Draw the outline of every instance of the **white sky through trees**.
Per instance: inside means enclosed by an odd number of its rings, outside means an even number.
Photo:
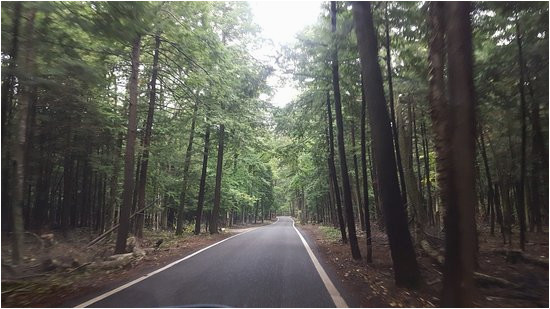
[[[261,27],[261,31],[260,36],[267,40],[260,49],[253,50],[252,53],[257,59],[267,60],[269,64],[276,68],[275,58],[280,50],[280,46],[294,42],[296,34],[309,25],[313,24],[320,14],[321,8],[321,1],[249,1],[250,6],[254,17],[254,22]],[[273,95],[269,101],[274,105],[280,107],[286,105],[299,93],[289,80],[283,79],[280,70],[277,70],[274,75],[268,79],[268,84],[273,87]],[[268,95],[262,95],[261,99],[268,99]]]

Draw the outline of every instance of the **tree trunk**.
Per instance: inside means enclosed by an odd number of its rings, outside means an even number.
[[[407,206],[407,188],[405,182],[404,173],[402,163],[402,157],[400,149],[396,119],[395,115],[392,74],[391,63],[391,44],[389,32],[388,2],[385,2],[385,37],[386,63],[388,83],[389,101],[391,121],[391,126],[397,166],[401,188],[402,200],[403,205]]]
[[[208,155],[209,148],[210,130],[210,126],[207,122],[206,126],[206,130],[204,138],[204,147],[203,156],[202,169],[199,187],[198,200],[197,204],[196,219],[195,227],[194,231],[195,235],[199,235],[200,233],[201,222],[204,203],[205,191],[205,186],[207,173]]]
[[[413,169],[412,157],[408,154],[412,154],[412,142],[411,138],[412,134],[412,127],[411,118],[410,103],[401,103],[399,100],[397,105],[398,129],[398,133],[402,160],[404,173],[404,179],[408,189],[407,193],[409,206],[408,209],[414,213],[415,240],[418,244],[423,238],[423,234],[426,217],[426,213],[424,209]],[[408,106],[403,106],[405,104]]]
[[[344,141],[344,130],[340,91],[339,81],[338,54],[338,47],[334,45],[332,53],[332,78],[335,104],[336,120],[338,131],[337,137],[341,172],[343,195],[344,206],[346,217],[349,240],[352,256],[356,260],[362,259],[357,240],[353,210],[351,188],[349,178],[347,164]],[[331,0],[331,23],[334,43],[336,43],[336,2]]]
[[[432,110],[432,117],[436,139],[436,149],[438,153],[439,184],[441,188],[441,200],[445,209],[445,263],[443,269],[442,305],[454,307],[471,306],[473,287],[473,274],[476,250],[475,206],[477,202],[475,190],[475,134],[473,72],[470,21],[469,17],[470,7],[467,2],[459,3],[432,3],[430,7],[430,19],[431,33],[429,50],[430,70],[431,75],[429,97]],[[448,81],[450,102],[446,103],[444,88],[444,60],[445,32],[447,36],[448,60]],[[448,22],[444,26],[443,21]]]
[[[187,189],[188,186],[189,170],[191,163],[192,150],[196,120],[198,109],[198,103],[195,103],[194,107],[193,114],[189,136],[187,149],[186,150],[184,165],[184,169],[182,187],[182,191],[180,201],[180,206],[178,210],[178,216],[176,230],[176,235],[181,235],[183,230],[184,209]],[[200,232],[200,223],[199,225],[199,234]],[[207,149],[204,150],[207,152]],[[200,219],[197,220],[200,222]]]
[[[327,123],[328,121],[327,130],[328,130],[327,137],[327,142],[329,149],[328,159],[329,171],[336,207],[337,216],[340,229],[342,242],[345,244],[348,242],[347,237],[341,204],[341,200],[336,172],[335,162],[333,125],[332,118],[332,111],[330,101],[330,96],[327,90],[327,98],[326,102],[327,110]]]
[[[525,197],[524,188],[525,188],[526,160],[526,104],[524,86],[524,64],[522,48],[522,39],[518,17],[517,14],[515,23],[516,29],[516,39],[518,46],[518,61],[520,68],[519,84],[520,102],[521,126],[521,145],[520,178],[518,188],[517,209],[520,231],[520,248],[524,252],[526,239],[525,234],[526,227],[525,216]]]
[[[408,226],[406,211],[402,202],[397,173],[390,119],[386,109],[386,101],[384,95],[381,70],[378,61],[377,41],[371,11],[371,6],[369,2],[353,2],[353,14],[363,77],[365,78],[365,91],[374,151],[374,160],[378,173],[379,187],[383,210],[393,263],[396,285],[414,287],[420,282],[420,274]]]
[[[149,97],[149,104],[145,130],[142,142],[143,149],[141,163],[141,168],[138,189],[138,198],[137,209],[141,209],[145,207],[145,198],[148,168],[149,150],[152,132],[152,128],[154,117],[154,113],[156,101],[156,85],[158,74],[159,48],[161,40],[159,32],[155,36],[155,45],[154,49],[152,73],[151,77]],[[136,215],[135,232],[136,237],[143,238],[144,213],[142,212]]]
[[[130,213],[132,205],[132,195],[134,187],[134,170],[135,146],[137,126],[138,81],[139,75],[140,50],[141,36],[139,33],[134,39],[132,44],[131,63],[131,75],[129,81],[129,105],[127,137],[125,153],[124,181],[123,192],[123,201],[121,206],[119,219],[120,227],[118,230],[116,243],[115,254],[125,253],[126,249],[126,243],[130,225]]]
[[[366,233],[367,256],[366,257],[367,263],[372,263],[372,247],[369,204],[368,185],[367,162],[366,156],[367,151],[366,142],[366,105],[365,90],[363,77],[361,74],[361,91],[362,97],[360,129],[361,151],[361,166],[363,182],[362,181],[363,189],[363,197],[365,229]]]
[[[353,157],[354,170],[355,174],[356,197],[359,213],[360,225],[362,230],[365,231],[365,217],[363,206],[363,202],[361,198],[361,194],[359,178],[359,170],[357,156],[355,149],[356,149],[355,132],[355,124],[353,120],[351,122],[351,135],[352,139]]]
[[[27,13],[25,17],[27,21],[25,31],[27,39],[23,43],[25,53],[21,61],[20,68],[28,75],[21,78],[20,95],[19,103],[16,108],[17,126],[17,136],[15,141],[13,158],[15,165],[15,176],[14,191],[12,207],[13,238],[12,245],[12,260],[15,265],[19,264],[23,250],[23,242],[24,224],[22,211],[23,209],[23,195],[25,183],[25,174],[27,161],[25,162],[27,146],[27,125],[30,109],[32,102],[31,88],[33,76],[34,58],[34,49],[32,40],[34,28],[34,21],[36,9],[32,8]]]
[[[422,142],[423,146],[424,160],[424,168],[425,172],[424,172],[426,180],[427,206],[428,218],[429,222],[432,226],[435,224],[434,211],[433,201],[432,194],[432,189],[430,171],[431,171],[430,167],[430,163],[427,134],[425,126],[424,119],[421,124],[421,133],[423,136]]]
[[[225,133],[225,124],[220,124],[219,130],[219,134],[218,153],[217,160],[216,179],[214,195],[214,203],[212,211],[211,221],[210,226],[210,234],[218,234],[218,219],[221,200],[221,189],[223,166],[224,143]]]

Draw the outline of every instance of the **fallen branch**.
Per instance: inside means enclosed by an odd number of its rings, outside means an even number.
[[[120,223],[114,226],[96,238],[91,241],[87,244],[87,247],[89,247],[95,244],[104,238],[112,232],[116,230],[120,225]],[[147,206],[139,210],[138,210],[131,215],[130,218],[131,219],[138,214],[147,209],[151,207],[156,203],[158,199],[157,199]]]
[[[506,256],[508,261],[514,263],[520,260],[524,262],[528,263],[545,268],[548,268],[549,262],[547,258],[537,257],[533,256],[521,251],[517,250],[496,249],[492,251],[498,254],[502,254]]]
[[[474,272],[474,278],[476,282],[477,283],[482,285],[487,284],[496,285],[502,287],[509,287],[516,288],[520,287],[518,285],[511,282],[502,278],[496,277],[481,273],[477,272]]]
[[[92,264],[92,262],[89,262],[85,263],[75,268],[68,272],[71,273],[72,273],[85,267],[91,264]]]
[[[496,286],[505,287],[518,288],[519,286],[505,279],[477,272],[473,272],[473,276],[476,283],[483,285],[486,284],[498,285]],[[445,260],[444,256],[440,255],[438,251],[432,248],[426,240],[421,240],[420,244],[425,253],[438,263],[438,265],[443,266]]]

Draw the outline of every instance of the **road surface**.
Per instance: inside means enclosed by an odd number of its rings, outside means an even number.
[[[276,223],[262,227],[237,235],[136,283],[130,283],[117,290],[112,290],[79,305],[91,307],[157,307],[203,305],[217,305],[235,307],[325,307],[346,306],[337,289],[332,285],[335,280],[328,277],[320,264],[313,261],[311,252],[294,227],[292,219],[288,217],[280,217]]]

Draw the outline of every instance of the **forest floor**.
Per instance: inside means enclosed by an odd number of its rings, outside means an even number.
[[[373,263],[368,265],[365,260],[357,261],[352,260],[349,246],[341,243],[339,230],[326,226],[309,224],[300,226],[317,244],[324,259],[335,269],[343,284],[355,295],[360,295],[361,307],[440,307],[440,297],[442,286],[441,268],[435,260],[417,247],[417,258],[424,283],[416,290],[396,287],[393,278],[392,263],[387,236],[374,223],[372,227]],[[500,235],[490,236],[488,230],[482,229],[479,235],[479,268],[477,272],[491,276],[490,280],[476,280],[476,287],[473,302],[475,307],[548,307],[548,264],[536,265],[502,253],[503,249],[514,250],[518,246],[515,242],[513,248],[503,244]],[[540,233],[527,233],[526,254],[548,261],[548,232]],[[443,235],[431,234],[429,242],[433,247],[439,249],[443,247]],[[362,255],[366,254],[365,233],[359,230],[358,238]],[[517,230],[513,236],[513,241],[517,242],[518,235]],[[501,282],[493,281],[493,277],[506,280]],[[438,251],[443,255],[443,250]]]
[[[95,236],[85,229],[73,230],[66,239],[57,233],[53,233],[53,243],[48,246],[40,236],[28,233],[25,237],[25,248],[22,264],[15,268],[11,263],[10,252],[10,240],[3,236],[1,245],[2,257],[2,266],[1,303],[2,307],[58,307],[108,286],[118,286],[179,259],[193,252],[226,238],[254,227],[272,223],[269,219],[262,224],[235,225],[216,235],[205,233],[196,236],[189,231],[178,237],[171,231],[160,231],[144,230],[144,236],[137,246],[143,251],[123,255],[113,256],[115,236],[87,248],[88,242]],[[154,248],[160,239],[164,240],[158,248]],[[129,243],[133,242],[130,237]]]

